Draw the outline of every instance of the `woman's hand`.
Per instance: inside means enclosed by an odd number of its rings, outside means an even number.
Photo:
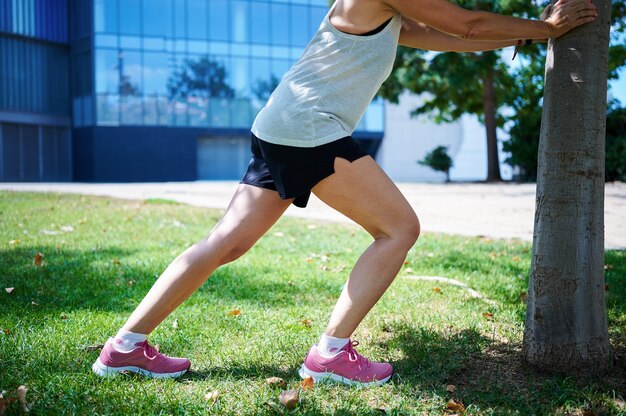
[[[581,25],[594,21],[598,15],[597,9],[591,0],[558,0],[555,4],[547,7],[542,13],[541,18],[551,29],[551,33],[550,37],[556,38]]]

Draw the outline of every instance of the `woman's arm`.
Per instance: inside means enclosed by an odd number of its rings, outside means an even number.
[[[518,40],[490,41],[480,41],[463,39],[441,32],[426,25],[403,16],[403,28],[400,34],[399,44],[413,48],[434,51],[457,52],[472,52],[493,50],[516,45]]]
[[[453,4],[447,0],[384,0],[389,7],[407,17],[422,23],[437,30],[461,39],[485,41],[516,41],[520,39],[544,39],[552,37],[558,37],[577,26],[594,21],[597,15],[597,11],[591,0],[558,0],[553,6],[551,15],[544,21],[517,18],[488,12],[467,10]]]

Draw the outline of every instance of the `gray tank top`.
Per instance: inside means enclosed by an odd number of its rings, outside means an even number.
[[[332,8],[322,22],[317,32],[304,51],[302,56],[283,77],[280,83],[254,121],[252,131],[258,138],[269,143],[299,147],[315,147],[334,141],[352,134],[359,121],[382,84],[392,71],[402,23],[401,15],[396,15],[382,31],[370,36],[353,35],[342,32],[331,25],[329,19]]]

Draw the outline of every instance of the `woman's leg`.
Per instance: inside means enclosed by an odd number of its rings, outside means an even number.
[[[399,190],[371,157],[363,157],[351,163],[344,159],[336,158],[335,163],[335,173],[317,184],[313,191],[322,201],[359,224],[374,237],[374,241],[356,263],[333,311],[325,334],[337,338],[349,338],[365,316],[389,286],[402,266],[408,251],[414,244],[419,235],[420,227],[416,214]]]
[[[149,334],[177,307],[205,282],[212,272],[220,266],[235,260],[250,249],[254,244],[280,217],[290,204],[292,200],[281,200],[277,192],[248,185],[240,184],[223,217],[207,237],[187,249],[172,262],[158,279],[142,301],[131,315],[122,329],[134,333]]]

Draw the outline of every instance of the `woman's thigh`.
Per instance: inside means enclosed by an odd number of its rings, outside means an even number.
[[[383,237],[389,237],[399,232],[404,234],[418,236],[419,232],[419,222],[413,209],[397,187],[393,182],[371,157],[365,156],[352,162],[339,158],[335,158],[335,173],[318,183],[313,189],[313,193],[324,202],[365,228],[374,238]]]

